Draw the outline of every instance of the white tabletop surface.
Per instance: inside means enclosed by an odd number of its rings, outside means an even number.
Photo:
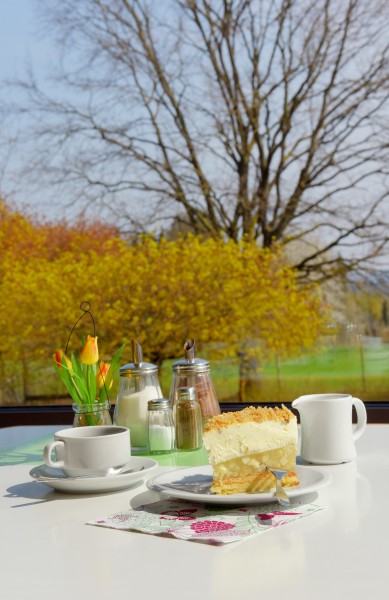
[[[214,600],[238,599],[303,600],[364,600],[375,597],[386,597],[389,584],[388,558],[389,554],[389,425],[369,425],[357,445],[358,458],[355,462],[323,468],[333,474],[332,484],[318,491],[314,502],[327,508],[308,517],[240,542],[221,547],[150,535],[90,526],[86,522],[159,499],[158,495],[147,490],[144,484],[120,492],[79,496],[57,492],[43,484],[32,481],[29,475],[32,464],[0,464],[1,505],[0,510],[0,593],[3,600],[90,599],[140,598]],[[59,428],[15,427],[0,429],[0,450],[16,443],[36,439]]]

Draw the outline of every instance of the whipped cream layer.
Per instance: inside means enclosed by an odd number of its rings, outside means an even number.
[[[211,465],[215,465],[243,456],[260,453],[293,445],[297,454],[297,421],[294,416],[289,422],[270,420],[261,423],[251,422],[237,423],[221,429],[213,429],[204,432],[204,446],[208,453],[209,461]]]

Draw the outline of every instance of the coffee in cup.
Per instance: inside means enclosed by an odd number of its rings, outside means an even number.
[[[44,447],[44,461],[47,466],[61,468],[67,476],[72,477],[84,476],[97,477],[113,475],[128,462],[131,454],[130,437],[129,428],[120,426],[84,426],[86,427],[71,428],[58,431],[54,435],[55,440]],[[52,453],[55,449],[56,460],[52,460]]]

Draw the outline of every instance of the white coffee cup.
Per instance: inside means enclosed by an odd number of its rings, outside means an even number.
[[[61,468],[68,477],[86,476],[97,477],[113,474],[128,462],[131,454],[129,428],[118,426],[86,426],[84,427],[70,428],[59,431],[54,434],[55,440],[44,447],[44,461],[47,466]],[[56,461],[50,458],[54,449],[56,454]]]
[[[292,407],[298,409],[300,415],[301,429],[301,456],[305,461],[315,464],[337,464],[349,462],[356,457],[355,441],[362,435],[365,429],[367,419],[365,406],[361,400],[346,394],[313,394],[299,397],[292,402]],[[354,405],[357,415],[357,425],[353,429],[352,420],[352,409]]]

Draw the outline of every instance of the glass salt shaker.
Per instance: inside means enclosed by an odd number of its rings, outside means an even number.
[[[202,447],[203,441],[203,431],[202,414],[200,405],[197,401],[197,395],[195,387],[182,387],[177,389],[176,394],[176,402],[173,411],[173,415],[175,426],[175,446],[177,450],[187,451],[190,450],[196,450]]]
[[[174,426],[171,405],[169,400],[164,398],[157,399],[148,401],[147,425],[148,431],[148,440],[150,453],[170,453],[174,448]]]

